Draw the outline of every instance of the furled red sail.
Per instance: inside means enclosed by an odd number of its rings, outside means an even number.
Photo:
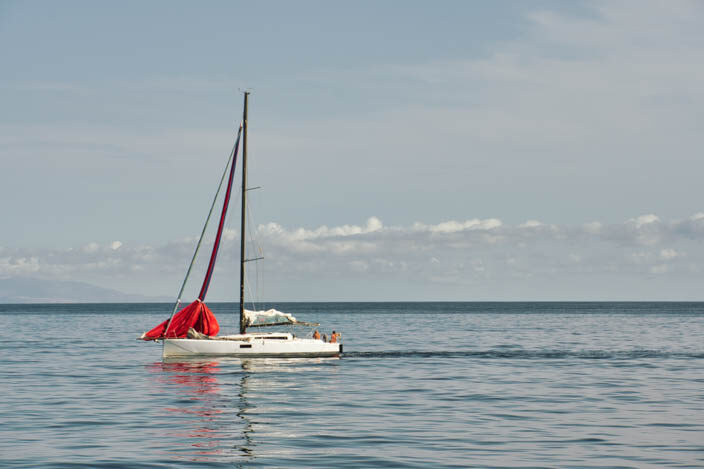
[[[200,300],[197,300],[185,307],[174,316],[167,332],[166,329],[169,322],[168,319],[151,330],[143,334],[141,338],[144,340],[152,340],[164,338],[185,338],[189,328],[192,328],[198,332],[210,336],[216,335],[219,331],[219,325],[212,311]]]
[[[240,126],[235,146],[232,165],[231,165],[227,188],[225,195],[219,224],[208,267],[198,298],[204,302],[210,284],[220,244],[221,238],[230,200],[236,164],[240,138],[242,127]]]

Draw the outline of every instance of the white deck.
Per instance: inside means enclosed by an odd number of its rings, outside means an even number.
[[[222,336],[215,339],[164,339],[163,344],[163,357],[216,356],[265,357],[320,357],[339,356],[342,352],[342,343],[327,343],[320,340],[295,338],[289,333],[254,333],[252,334]]]

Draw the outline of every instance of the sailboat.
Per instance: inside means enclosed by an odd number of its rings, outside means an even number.
[[[166,358],[175,357],[206,356],[275,357],[315,357],[340,356],[344,348],[334,333],[329,341],[316,338],[300,338],[289,332],[248,332],[247,328],[258,328],[270,326],[293,325],[315,326],[316,324],[299,321],[291,315],[272,309],[265,311],[252,311],[245,309],[245,264],[262,258],[246,259],[245,254],[246,230],[246,203],[247,191],[253,189],[247,187],[247,117],[249,92],[244,92],[244,104],[243,119],[201,235],[171,315],[167,320],[142,335],[140,339],[161,342],[163,346],[162,356]],[[214,270],[230,199],[240,141],[242,136],[242,186],[241,203],[239,333],[219,336],[219,325],[215,316],[204,302]],[[228,181],[218,228],[205,277],[197,299],[180,310],[182,295],[202,242],[225,177]]]

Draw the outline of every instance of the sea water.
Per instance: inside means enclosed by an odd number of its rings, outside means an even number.
[[[160,344],[140,342],[135,338],[169,316],[170,304],[0,305],[2,340],[0,367],[0,466],[5,467],[670,467],[704,467],[704,303],[439,303],[297,303],[268,305],[293,314],[302,320],[321,322],[320,332],[341,331],[345,354],[341,359],[252,359],[220,358],[162,361]],[[234,304],[212,304],[225,333],[236,325]]]

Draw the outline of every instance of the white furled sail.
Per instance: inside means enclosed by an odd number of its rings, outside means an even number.
[[[246,322],[248,327],[255,326],[293,324],[297,323],[296,318],[290,314],[281,312],[273,308],[265,311],[253,311],[245,309],[244,312]]]
[[[272,308],[265,311],[253,311],[245,309],[244,312],[244,316],[247,327],[264,327],[269,326],[292,325],[316,326],[320,324],[299,321],[291,314],[282,312]]]

